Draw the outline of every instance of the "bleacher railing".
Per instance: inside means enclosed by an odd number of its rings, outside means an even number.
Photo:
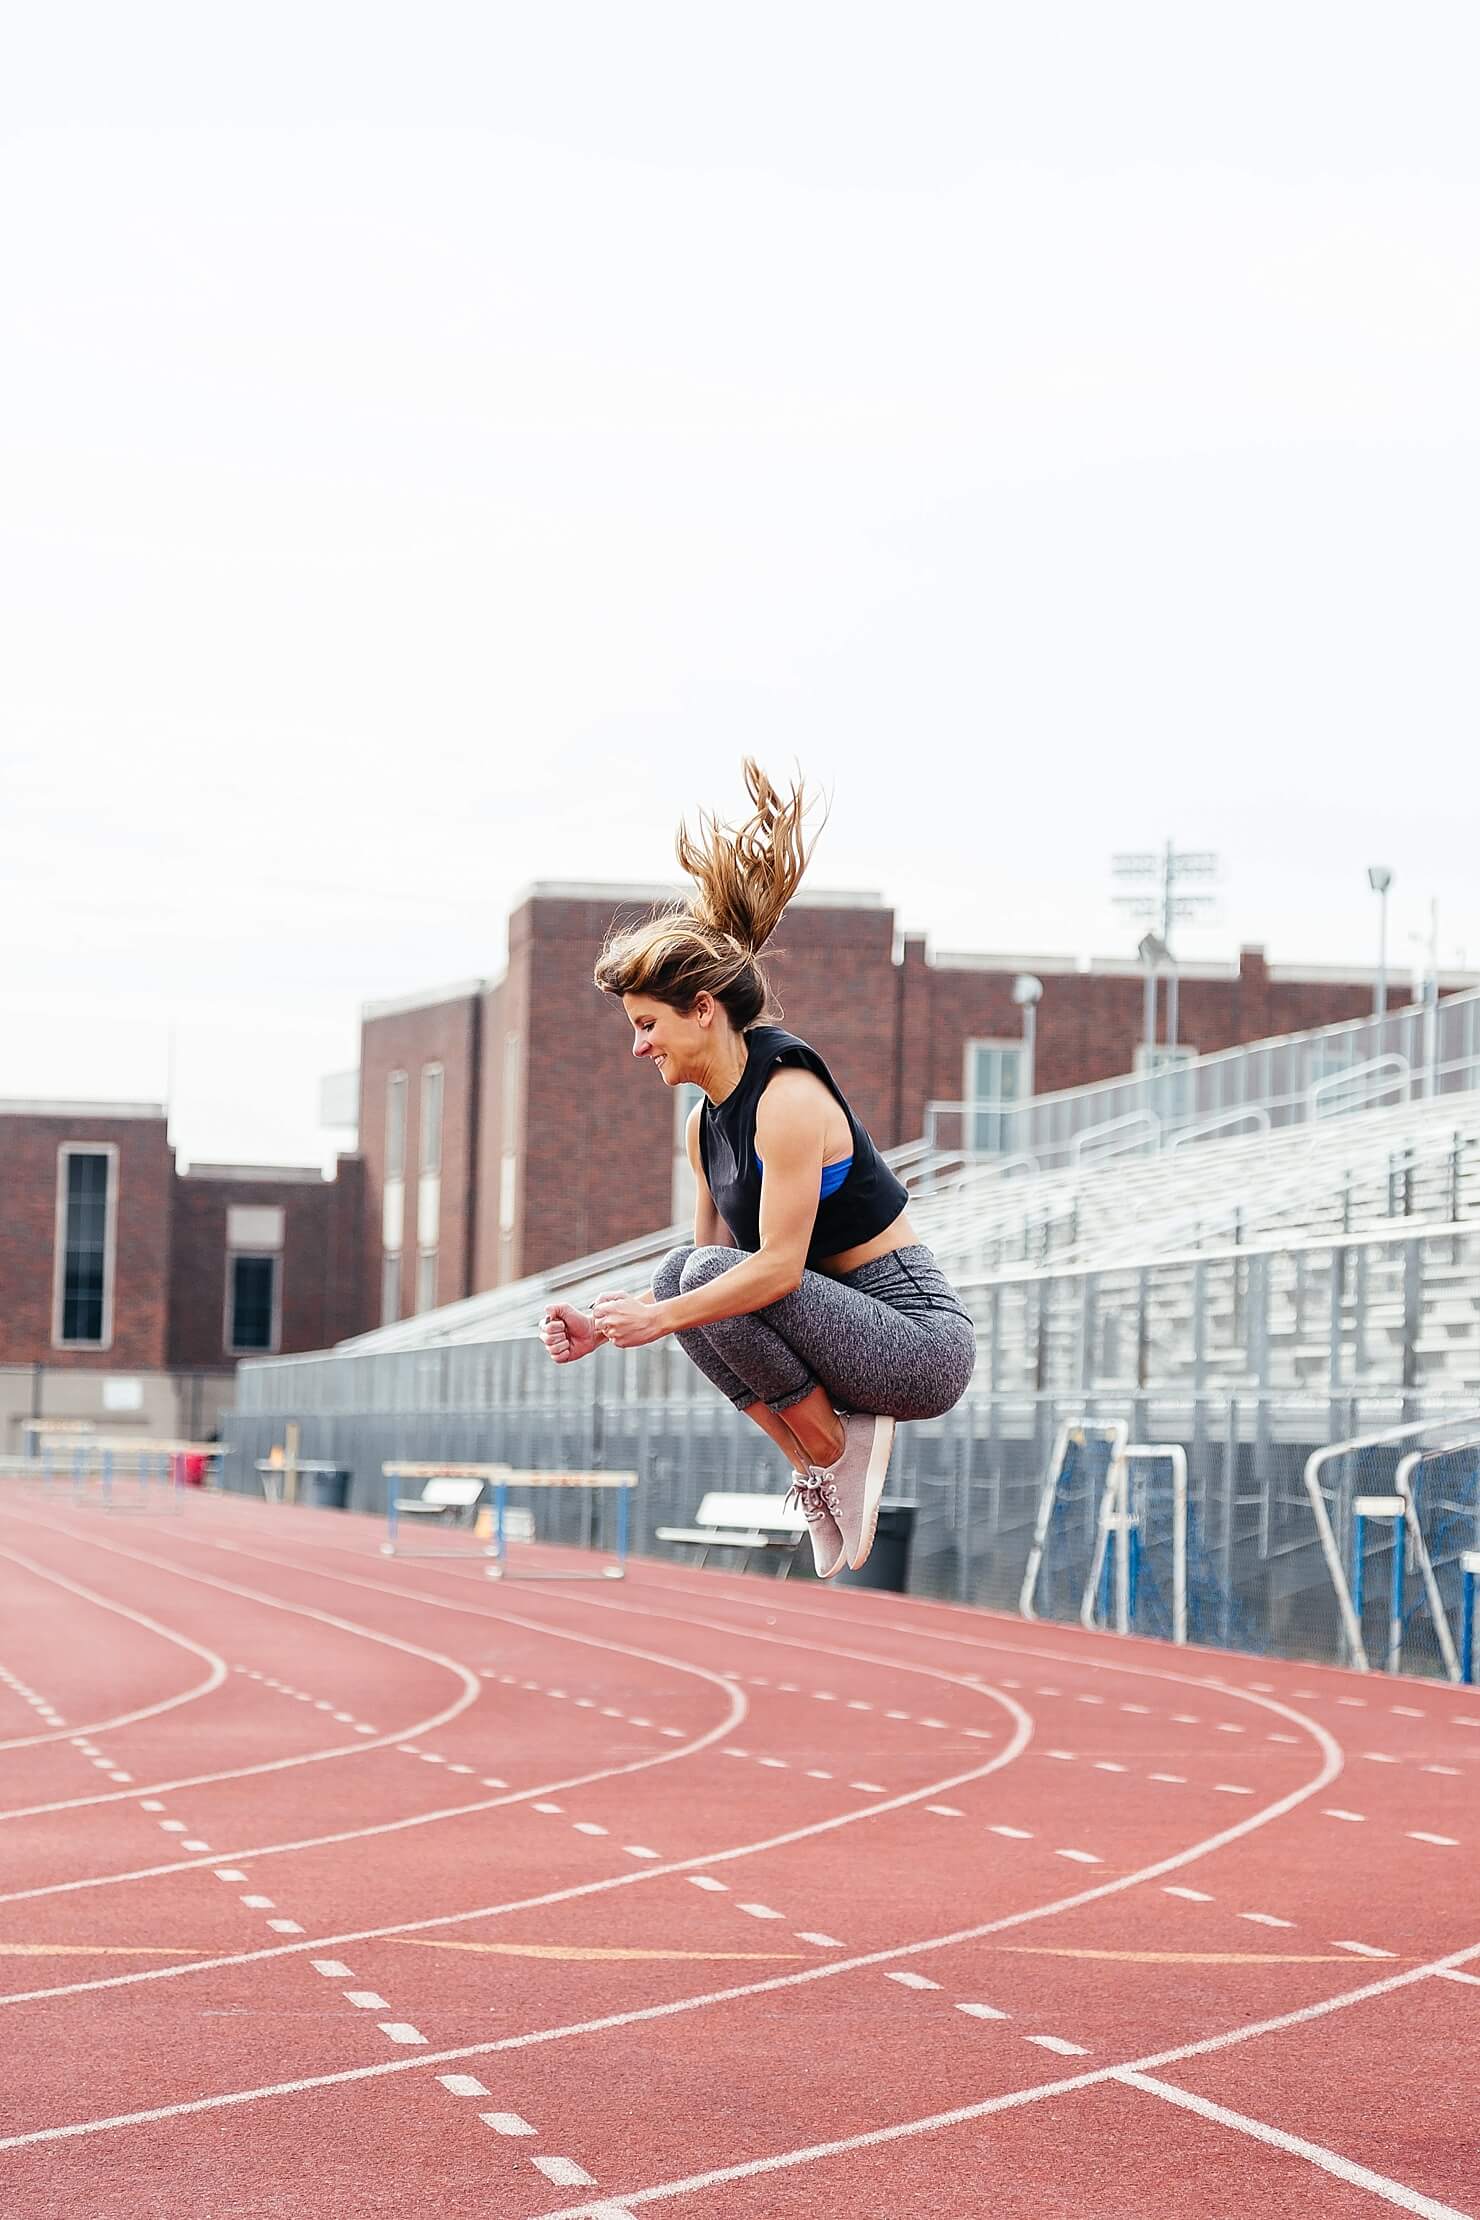
[[[1250,1044],[1160,1068],[1022,1101],[929,1102],[924,1140],[933,1148],[982,1157],[999,1154],[1030,1158],[1042,1169],[1096,1161],[1107,1155],[1165,1148],[1197,1126],[1226,1131],[1236,1113],[1259,1113],[1267,1127],[1309,1122],[1376,1104],[1423,1100],[1480,1086],[1480,989],[1363,1019]]]

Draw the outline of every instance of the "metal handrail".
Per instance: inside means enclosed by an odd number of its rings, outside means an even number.
[[[1362,1079],[1383,1070],[1397,1071],[1405,1081],[1404,1100],[1411,1099],[1412,1067],[1408,1059],[1397,1053],[1377,1057],[1332,1074],[1314,1083],[1306,1092],[1306,1121],[1315,1124],[1322,1115],[1320,1101],[1325,1093],[1349,1085],[1353,1080]],[[1358,1109],[1390,1090],[1386,1088],[1373,1088],[1365,1091],[1349,1108]]]
[[[1167,1154],[1172,1153],[1185,1144],[1205,1137],[1230,1125],[1253,1119],[1255,1132],[1267,1134],[1272,1128],[1269,1112],[1263,1105],[1250,1105],[1217,1114],[1196,1124],[1180,1128],[1171,1135],[1166,1144]]]
[[[1134,1150],[1148,1139],[1159,1148],[1164,1122],[1151,1110],[1129,1112],[1121,1117],[1087,1129],[1074,1137],[1071,1143],[1071,1161],[1075,1168]],[[1139,1141],[1127,1135],[1123,1143],[1113,1141],[1100,1145],[1106,1137],[1134,1126],[1148,1129]]]

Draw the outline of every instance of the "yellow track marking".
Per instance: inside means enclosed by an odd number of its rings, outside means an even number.
[[[553,1944],[463,1941],[412,1937],[389,1938],[406,1946],[579,1962],[601,1961],[694,1960],[762,1961],[795,1960],[802,1953],[764,1953]]]
[[[1353,1963],[1346,1953],[1296,1953],[1213,1951],[1146,1951],[1010,1945],[997,1947],[1018,1954],[1046,1955],[1123,1963],[1166,1964],[1284,1964]]]
[[[173,1955],[184,1956],[204,1956],[203,1949],[165,1946],[118,1946],[69,1944],[49,1942],[41,1943],[0,1942],[0,1956],[36,1957],[51,1956]]]

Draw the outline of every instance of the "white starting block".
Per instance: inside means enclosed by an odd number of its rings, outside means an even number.
[[[638,1485],[636,1472],[521,1471],[504,1464],[443,1462],[387,1462],[382,1468],[387,1484],[387,1537],[380,1550],[386,1556],[473,1557],[484,1561],[487,1577],[568,1580],[617,1579],[625,1577],[630,1525],[630,1491]],[[534,1542],[535,1518],[530,1506],[508,1504],[510,1490],[583,1487],[592,1501],[595,1491],[617,1490],[615,1563],[590,1570],[531,1568],[512,1571],[507,1562],[508,1542]],[[464,1521],[470,1524],[480,1511],[492,1511],[492,1537],[468,1547],[406,1549],[398,1540],[401,1517],[437,1518],[443,1525]],[[396,1495],[395,1482],[422,1481],[421,1493],[414,1497]]]

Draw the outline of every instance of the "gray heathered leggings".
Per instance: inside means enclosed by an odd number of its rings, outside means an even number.
[[[760,1310],[680,1331],[675,1337],[692,1362],[742,1411],[759,1401],[779,1415],[821,1384],[838,1408],[914,1420],[939,1416],[957,1404],[972,1376],[977,1351],[973,1323],[926,1246],[916,1244],[901,1248],[837,1278],[807,1269],[797,1290]],[[685,1246],[671,1251],[658,1266],[651,1283],[658,1301],[704,1286],[743,1261],[744,1253],[733,1248]]]

